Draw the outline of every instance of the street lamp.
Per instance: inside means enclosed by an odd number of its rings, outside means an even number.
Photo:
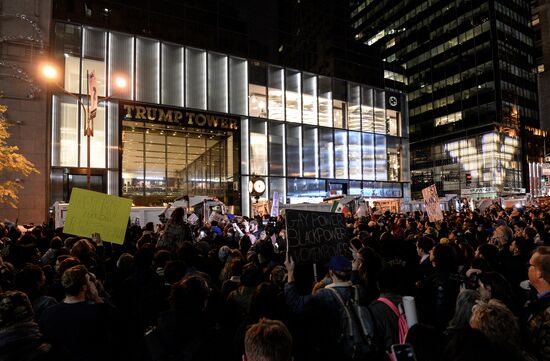
[[[91,150],[91,138],[93,135],[93,120],[95,117],[95,111],[97,107],[98,98],[95,90],[95,86],[92,86],[93,90],[91,99],[90,96],[90,79],[95,85],[95,72],[86,70],[87,80],[86,95],[88,102],[88,107],[85,106],[80,97],[68,91],[57,83],[55,81],[58,77],[58,69],[54,66],[50,64],[46,64],[42,66],[42,75],[52,84],[64,93],[74,98],[82,108],[84,116],[85,126],[84,134],[87,139],[87,189],[91,190],[91,168],[90,164]],[[118,75],[114,77],[114,84],[116,88],[121,89],[125,88],[127,84],[127,81],[125,77]],[[112,96],[101,99],[104,101],[108,101]],[[90,111],[90,103],[93,102],[93,107]]]

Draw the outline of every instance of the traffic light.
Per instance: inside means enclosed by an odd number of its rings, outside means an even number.
[[[472,175],[469,173],[468,172],[465,176],[466,184],[469,185],[471,184],[472,179]]]

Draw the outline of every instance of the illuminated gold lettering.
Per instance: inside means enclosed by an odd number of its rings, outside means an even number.
[[[136,114],[135,118],[137,119],[141,119],[145,120],[146,119],[145,112],[146,114],[146,110],[145,107],[141,106],[136,106]]]
[[[132,111],[134,108],[134,106],[125,104],[124,107],[124,108],[126,111],[125,119],[126,118],[131,119],[132,117]]]
[[[199,113],[198,115],[197,113],[195,120],[195,124],[199,126],[204,126],[206,123],[206,116],[205,118],[204,114]]]
[[[214,127],[214,128],[218,127],[218,123],[219,123],[217,116],[213,115],[206,115],[207,121],[209,127]]]
[[[147,119],[152,121],[156,120],[157,110],[157,108],[153,108],[147,107]]]
[[[222,118],[221,124],[221,128],[227,129],[229,127],[228,120],[227,118]]]
[[[175,114],[174,119],[175,122],[179,122],[183,117],[183,113],[180,111],[175,111],[174,114]]]
[[[188,120],[187,124],[189,125],[193,125],[193,121],[195,116],[195,113],[192,112],[188,112],[186,113]]]
[[[165,112],[163,109],[159,108],[158,111],[158,119],[159,121],[163,121],[172,122],[172,118],[173,114],[172,115],[172,110],[169,110]]]

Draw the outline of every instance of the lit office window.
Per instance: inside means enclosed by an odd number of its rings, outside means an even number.
[[[364,85],[362,87],[361,111],[362,121],[362,130],[365,132],[369,132],[374,133],[374,90]]]
[[[272,66],[268,66],[268,118],[278,120],[284,120],[284,105],[283,98],[284,76],[284,69],[278,67]]]
[[[186,107],[205,110],[207,107],[207,94],[206,90],[207,86],[206,71],[206,52],[202,50],[186,48],[185,79],[185,85]]]
[[[319,77],[319,126],[332,127],[333,108],[332,107],[333,103],[332,98],[332,83],[331,78],[320,76]]]
[[[208,109],[213,111],[224,112],[224,113],[228,112],[228,72],[227,65],[228,67],[227,56],[214,53],[208,53]]]
[[[267,82],[266,65],[259,62],[250,62],[248,67],[249,95],[249,115],[253,117],[267,118]]]
[[[153,103],[160,103],[160,98],[159,86],[160,80],[160,44],[158,41],[142,38],[136,38],[136,100]]]
[[[361,96],[361,88],[359,84],[353,83],[348,83],[348,108],[349,112],[348,125],[348,129],[353,130],[361,130],[361,110],[360,106]]]
[[[248,84],[247,61],[244,59],[229,57],[229,89],[230,113],[243,115],[247,114],[248,104]]]
[[[134,37],[126,34],[111,32],[109,34],[109,72],[108,70],[110,80],[119,75],[127,77],[127,86],[123,89],[116,89],[111,82],[108,87],[109,88],[108,95],[116,94],[117,97],[129,100],[134,100]]]
[[[293,122],[300,123],[302,119],[301,110],[302,99],[301,92],[301,73],[297,71],[286,69],[286,120],[289,122]]]
[[[303,73],[303,92],[302,96],[303,102],[303,122],[307,124],[317,125],[317,77],[313,74]]]
[[[171,105],[182,107],[184,106],[184,48],[180,46],[164,43],[162,45],[162,62],[161,66],[162,86],[162,104]]]

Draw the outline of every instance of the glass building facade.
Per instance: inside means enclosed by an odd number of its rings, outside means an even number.
[[[63,88],[86,102],[86,72],[94,69],[98,82],[100,102],[94,124],[94,135],[91,140],[92,188],[106,193],[131,197],[136,205],[160,205],[182,195],[203,195],[216,196],[228,204],[236,206],[239,213],[250,214],[251,207],[247,184],[254,174],[266,179],[267,189],[262,198],[267,199],[277,192],[282,203],[310,201],[318,201],[331,194],[363,195],[370,198],[398,200],[408,196],[409,168],[408,119],[405,97],[398,92],[386,91],[365,85],[205,50],[109,30],[59,22],[55,26],[54,53],[64,72]],[[51,201],[67,200],[72,186],[81,186],[85,178],[87,146],[83,131],[84,115],[74,98],[59,92],[52,96]],[[128,78],[128,86],[118,90],[111,84],[118,74]]]
[[[471,189],[491,189],[485,195],[521,193],[529,186],[527,163],[521,147],[521,130],[523,126],[538,127],[537,89],[534,68],[534,53],[529,2],[517,0],[474,1],[470,0],[379,0],[357,1],[351,16],[357,39],[367,44],[379,46],[383,53],[385,85],[387,89],[399,89],[407,92],[410,112],[411,172],[413,197],[418,197],[422,188],[435,183],[440,193],[469,195]]]

